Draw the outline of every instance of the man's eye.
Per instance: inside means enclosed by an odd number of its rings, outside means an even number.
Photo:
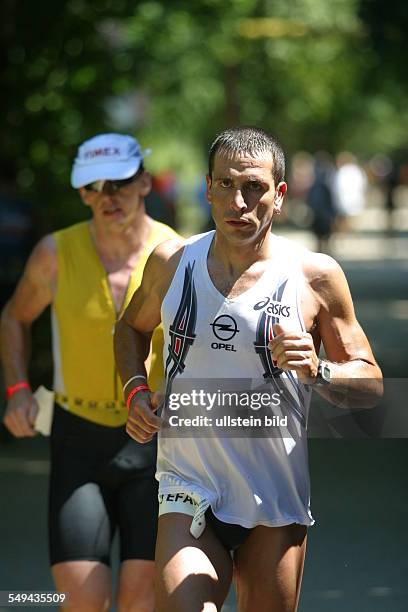
[[[254,191],[258,191],[262,190],[262,184],[258,182],[254,181],[250,181],[247,183],[247,187],[251,190]]]
[[[227,188],[231,187],[232,181],[228,179],[221,179],[219,183],[221,187]]]

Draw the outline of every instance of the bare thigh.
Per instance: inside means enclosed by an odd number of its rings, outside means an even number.
[[[106,565],[96,561],[69,561],[56,564],[52,566],[52,573],[55,585],[58,591],[67,595],[65,602],[61,605],[61,609],[65,612],[101,612],[109,610],[111,602],[111,569]]]
[[[306,549],[307,530],[304,526],[294,524],[275,528],[262,526],[256,527],[251,533],[235,554],[234,561],[235,571],[234,575],[236,583],[239,612],[296,612],[298,604]]]
[[[232,574],[232,563],[230,555],[214,534],[209,524],[199,539],[193,538],[189,531],[192,517],[178,513],[168,513],[159,518],[158,535],[156,549],[156,570],[157,574],[156,589],[156,612],[214,612],[220,610],[229,590]]]

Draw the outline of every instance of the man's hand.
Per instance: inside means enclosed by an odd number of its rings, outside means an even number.
[[[8,403],[3,421],[5,425],[15,437],[33,437],[37,433],[34,429],[34,424],[39,408],[37,403],[31,392],[27,389],[21,389],[13,394]]]
[[[152,393],[144,391],[139,391],[131,400],[128,418],[126,426],[126,430],[129,436],[141,443],[149,442],[161,427],[163,422],[162,418],[158,417],[155,413],[163,402],[164,396],[158,392]]]
[[[275,324],[273,328],[276,337],[269,343],[269,349],[271,350],[274,364],[282,370],[293,370],[297,372],[299,379],[306,383],[313,383],[317,375],[319,359],[316,353],[312,336],[309,333],[296,331],[285,331],[280,324]]]

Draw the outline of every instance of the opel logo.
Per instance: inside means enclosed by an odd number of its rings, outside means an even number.
[[[239,331],[236,321],[231,316],[227,315],[220,315],[210,324],[213,330],[214,335],[220,340],[225,341],[231,340]]]

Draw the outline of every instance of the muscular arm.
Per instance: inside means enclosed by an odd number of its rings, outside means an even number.
[[[27,369],[29,356],[31,324],[52,301],[55,291],[57,276],[57,263],[55,242],[53,236],[45,236],[34,249],[29,258],[23,274],[12,297],[3,310],[1,321],[0,336],[2,361],[6,386],[12,385],[23,380],[27,380]],[[12,396],[8,403],[4,419],[6,425],[13,435],[18,437],[34,435],[33,424],[37,410],[36,404],[29,390],[21,389]]]
[[[356,407],[372,407],[382,395],[382,374],[373,354],[367,338],[356,318],[349,288],[343,272],[337,262],[325,255],[311,253],[305,261],[304,270],[306,285],[303,307],[305,320],[311,322],[310,313],[313,312],[313,324],[310,329],[311,333],[291,334],[279,327],[278,335],[271,344],[279,365],[283,369],[296,369],[300,378],[312,383],[317,373],[319,347],[322,342],[330,365],[331,377],[331,385],[314,387],[319,393],[337,406]]]
[[[161,321],[161,304],[170,284],[182,253],[182,243],[178,240],[170,240],[159,245],[150,256],[146,264],[141,285],[134,294],[123,316],[116,325],[114,340],[115,359],[123,385],[133,376],[146,376],[146,371],[144,363],[149,353],[150,342],[153,331]],[[153,412],[157,406],[148,393],[139,392],[132,400],[127,427],[128,434],[141,442],[147,442],[161,426],[161,420]],[[126,389],[125,395],[127,399],[133,388],[141,382],[136,380],[133,385],[129,385]]]
[[[316,271],[312,270],[311,287],[319,304],[319,310],[317,318],[317,330],[323,344],[327,358],[330,363],[331,375],[333,383],[326,387],[316,387],[319,393],[334,403],[338,405],[345,401],[345,405],[365,407],[371,407],[382,394],[382,373],[375,359],[369,342],[355,315],[353,303],[347,281],[341,268],[334,260],[325,256],[319,256],[322,262]]]

